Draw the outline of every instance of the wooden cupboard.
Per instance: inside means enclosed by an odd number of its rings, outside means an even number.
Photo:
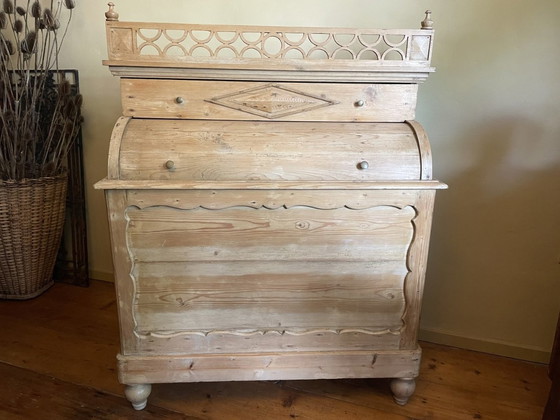
[[[432,179],[431,151],[425,131],[414,119],[418,85],[429,75],[433,33],[428,12],[420,30],[358,30],[352,29],[218,26],[120,22],[112,7],[107,14],[108,66],[121,80],[123,115],[116,123],[110,143],[107,178],[95,185],[106,192],[119,309],[121,351],[118,357],[120,382],[127,385],[125,393],[136,409],[144,409],[152,383],[213,381],[393,377],[391,386],[398,404],[405,404],[413,391],[421,356],[417,335],[435,192],[446,185]]]

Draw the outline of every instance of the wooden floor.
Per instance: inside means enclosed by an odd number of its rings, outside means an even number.
[[[550,384],[546,374],[546,366],[426,343],[422,343],[424,351],[421,372],[416,392],[407,406],[401,407],[393,403],[386,380],[335,380],[178,384],[155,384],[146,410],[135,413],[123,396],[123,388],[117,381],[115,356],[118,351],[118,335],[115,298],[112,284],[94,281],[88,289],[58,284],[36,300],[22,302],[0,300],[0,419],[244,419],[384,419],[451,419],[540,420]]]

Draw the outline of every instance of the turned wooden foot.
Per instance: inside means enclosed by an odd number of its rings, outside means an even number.
[[[135,410],[141,410],[145,408],[147,404],[147,399],[151,392],[151,384],[137,384],[133,385],[126,385],[125,390],[125,395],[128,400],[132,403],[132,405]]]
[[[414,378],[396,378],[391,381],[390,387],[393,393],[393,397],[395,402],[400,405],[405,405],[414,392],[416,386]]]

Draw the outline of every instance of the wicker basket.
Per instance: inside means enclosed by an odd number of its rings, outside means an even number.
[[[52,274],[64,225],[67,175],[17,181],[0,181],[0,299],[28,299],[38,296],[53,284]]]

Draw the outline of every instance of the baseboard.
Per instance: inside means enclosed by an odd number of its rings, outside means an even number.
[[[90,270],[89,275],[90,279],[104,281],[114,283],[114,277],[113,273],[109,272],[105,272],[94,270]]]
[[[497,340],[491,340],[472,337],[461,336],[445,331],[430,329],[420,329],[419,334],[419,339],[423,341],[477,351],[539,363],[549,363],[551,352],[538,347],[526,346],[521,346],[510,343]]]

